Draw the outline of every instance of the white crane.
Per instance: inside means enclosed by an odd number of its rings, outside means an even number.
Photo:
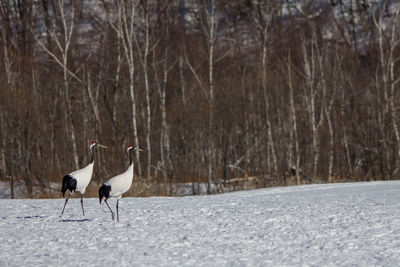
[[[81,204],[83,216],[85,216],[83,204],[83,195],[91,179],[93,171],[94,161],[94,147],[108,148],[105,146],[101,145],[94,141],[93,141],[89,147],[91,154],[91,160],[89,164],[85,167],[81,169],[75,171],[63,177],[62,186],[61,190],[64,196],[67,190],[70,190],[69,194],[66,199],[63,209],[60,215],[60,217],[63,215],[66,205],[70,196],[74,194],[77,190],[81,195]]]
[[[119,200],[125,192],[126,193],[130,188],[132,183],[134,173],[134,166],[132,158],[132,150],[142,151],[142,149],[135,147],[131,146],[127,148],[127,152],[129,156],[129,161],[130,161],[128,169],[123,173],[111,178],[106,182],[99,188],[99,199],[100,205],[103,198],[110,211],[112,216],[112,220],[114,220],[114,214],[107,202],[107,199],[111,197],[117,198],[116,208],[117,216],[117,222],[119,222],[118,206]]]

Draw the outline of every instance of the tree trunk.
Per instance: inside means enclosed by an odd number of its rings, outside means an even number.
[[[400,77],[396,79],[395,72],[395,64],[400,58],[394,58],[395,49],[400,43],[396,34],[397,26],[399,21],[399,17],[400,11],[397,9],[395,16],[394,23],[393,21],[390,42],[390,50],[388,59],[389,63],[390,83],[390,91],[391,95],[389,99],[390,101],[390,108],[392,124],[395,138],[396,142],[396,146],[397,154],[395,160],[395,167],[394,174],[396,175],[399,170],[400,166],[400,135],[399,131],[397,113],[396,111],[398,107],[397,103],[395,103],[396,97],[396,84],[400,82]]]
[[[383,150],[386,157],[385,169],[384,170],[384,175],[387,180],[390,177],[391,169],[390,151],[388,143],[387,131],[386,126],[387,125],[386,118],[389,114],[390,110],[389,90],[390,62],[390,57],[385,51],[384,39],[386,38],[384,31],[383,18],[384,10],[380,10],[378,19],[375,17],[375,13],[373,13],[373,19],[378,31],[379,62],[380,68],[380,76],[381,77],[376,77],[377,86],[378,90],[382,88],[383,94],[383,111],[381,111],[380,116],[378,114],[378,121],[380,125],[380,129],[382,136]],[[382,79],[380,83],[379,78]],[[378,92],[378,96],[380,95]]]
[[[290,106],[292,123],[293,131],[295,146],[295,152],[296,158],[295,162],[296,174],[296,182],[298,186],[300,183],[299,169],[300,159],[299,145],[298,138],[297,124],[296,113],[294,102],[294,98],[293,87],[291,71],[291,56],[289,52],[288,61],[288,80],[290,95]]]
[[[328,175],[328,182],[331,183],[332,181],[333,164],[334,154],[334,134],[331,119],[328,111],[326,107],[325,108],[325,113],[327,120],[329,130],[330,138],[329,160]]]
[[[214,169],[215,163],[214,130],[214,76],[214,49],[216,37],[216,15],[215,13],[216,9],[215,0],[211,0],[211,10],[209,14],[209,41],[208,39],[209,57],[208,73],[209,79],[209,109],[208,116],[209,114],[208,127],[209,132],[208,135],[208,147],[207,151],[208,163],[208,178],[207,182],[208,186],[208,193],[210,193],[210,187],[212,183],[214,176],[213,167]]]
[[[128,65],[129,77],[129,87],[131,107],[131,118],[132,122],[133,134],[134,146],[139,147],[139,143],[137,131],[137,118],[135,93],[134,80],[135,68],[134,49],[133,44],[134,40],[136,4],[137,6],[137,2],[116,1],[118,8],[118,27],[113,26],[117,32],[119,37],[122,41],[125,53],[125,57],[127,61]],[[135,155],[136,165],[137,171],[139,176],[142,176],[139,151],[135,149]],[[127,10],[128,7],[131,10]]]
[[[130,69],[129,89],[130,87],[130,98],[132,110],[131,111],[132,117],[133,135],[134,141],[134,145],[139,148],[139,143],[137,131],[136,109],[136,101],[134,91],[134,79],[133,75],[134,71]],[[142,175],[140,161],[139,156],[139,152],[135,150],[135,154],[136,164],[139,177],[140,176]]]
[[[270,151],[272,160],[272,164],[275,176],[279,175],[278,174],[278,165],[275,150],[275,144],[273,139],[272,132],[271,122],[269,114],[269,102],[267,80],[266,74],[267,70],[267,29],[266,25],[263,32],[263,36],[262,59],[262,81],[263,93],[265,104],[265,117],[266,121],[267,141],[267,151]],[[269,161],[269,156],[266,160]]]
[[[150,185],[151,172],[150,174],[151,168],[151,160],[152,156],[151,147],[151,138],[150,140],[151,132],[151,111],[150,94],[150,90],[148,74],[148,58],[149,50],[150,34],[150,30],[148,8],[148,1],[146,1],[145,14],[145,35],[144,46],[143,57],[141,57],[141,61],[143,70],[145,89],[145,99],[146,113],[145,117],[146,125],[145,135],[146,145],[147,161],[146,168],[147,184]],[[140,50],[139,47],[138,38],[135,38],[138,50]]]

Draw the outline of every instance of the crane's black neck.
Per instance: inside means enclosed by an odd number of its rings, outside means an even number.
[[[90,162],[91,164],[94,163],[94,146],[92,146],[94,145],[90,146],[91,156],[91,161]]]
[[[132,154],[132,150],[134,149],[129,149],[128,153],[129,155],[129,166],[132,165],[133,161]]]

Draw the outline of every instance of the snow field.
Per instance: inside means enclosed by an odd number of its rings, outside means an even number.
[[[0,200],[0,266],[190,266],[388,266],[398,266],[400,259],[400,181],[314,185],[261,189],[218,195],[171,198],[123,198],[120,202],[120,223],[112,222],[110,213],[104,203],[100,206],[96,198],[84,199],[86,217],[82,216],[79,198],[69,199],[63,218],[58,218],[65,200],[59,199],[27,200]],[[110,199],[109,204],[115,210],[116,199]]]

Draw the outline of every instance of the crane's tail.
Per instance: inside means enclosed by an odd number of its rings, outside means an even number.
[[[99,201],[101,205],[101,203],[103,198],[108,199],[110,197],[111,187],[112,186],[108,185],[103,184],[99,189]]]
[[[63,193],[63,198],[64,196],[66,191],[69,190],[72,192],[74,192],[75,191],[77,186],[77,182],[75,178],[74,178],[70,175],[66,175],[63,177],[62,186],[61,192]]]

